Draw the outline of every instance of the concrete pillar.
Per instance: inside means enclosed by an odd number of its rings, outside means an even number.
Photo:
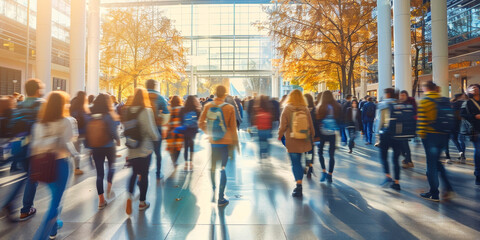
[[[367,59],[367,53],[365,53],[362,59],[362,64],[364,69],[362,70],[361,75],[360,93],[360,98],[362,98],[366,96],[367,94],[367,77],[368,79],[367,70],[367,64],[368,66]]]
[[[410,11],[410,1],[400,0],[394,0],[394,4],[393,8],[394,12],[394,58],[395,80],[395,87],[399,90],[407,90],[411,94],[413,85],[412,80],[411,57]]]
[[[449,96],[448,66],[448,45],[447,22],[447,7],[446,0],[431,0],[432,36],[432,51],[433,73],[433,81],[441,87],[441,95],[445,97]]]
[[[72,97],[76,95],[76,92],[85,90],[85,65],[86,43],[86,0],[75,0],[71,1],[70,30],[70,84],[69,89]]]
[[[97,95],[99,92],[99,77],[100,67],[99,69],[100,61],[99,47],[100,43],[100,0],[89,0],[88,7],[88,37],[87,41],[88,47],[88,64],[87,81],[87,85],[86,90],[88,95]]]
[[[37,4],[36,29],[36,69],[35,74],[36,78],[42,80],[45,84],[45,93],[52,91],[51,66],[51,56],[52,42],[51,38],[52,6],[52,0],[44,0],[41,4]]]
[[[377,21],[378,43],[378,92],[377,90],[379,99],[383,96],[384,89],[392,87],[392,67],[391,32],[391,7],[390,0],[377,0]]]

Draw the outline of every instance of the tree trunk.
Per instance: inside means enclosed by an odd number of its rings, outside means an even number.
[[[414,69],[414,75],[415,73],[414,81],[412,89],[412,97],[415,97],[418,86],[419,77],[418,74],[418,66],[419,56],[420,48],[419,46],[415,46],[415,52]]]
[[[118,88],[118,91],[117,98],[120,103],[122,100],[122,85],[120,84]]]

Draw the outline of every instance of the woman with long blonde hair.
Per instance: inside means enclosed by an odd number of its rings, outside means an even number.
[[[31,148],[31,161],[35,161],[36,156],[54,151],[55,155],[55,162],[56,176],[53,182],[47,183],[52,193],[50,208],[47,212],[39,228],[35,234],[34,239],[42,240],[47,239],[50,235],[50,239],[54,239],[57,234],[57,220],[60,210],[59,208],[62,197],[66,187],[70,171],[68,158],[73,154],[77,159],[79,155],[72,143],[78,138],[77,122],[69,114],[68,104],[69,102],[69,95],[61,91],[54,91],[49,94],[46,102],[42,105],[37,123],[33,125],[32,136],[33,136]],[[32,164],[32,172],[36,171]]]
[[[289,95],[285,103],[284,109],[280,118],[280,126],[278,136],[279,141],[285,135],[285,144],[292,163],[292,169],[296,183],[296,188],[293,190],[292,197],[302,197],[303,195],[302,191],[303,169],[301,162],[302,154],[311,150],[314,136],[314,128],[309,109],[307,108],[307,104],[302,94],[299,90],[293,90]]]

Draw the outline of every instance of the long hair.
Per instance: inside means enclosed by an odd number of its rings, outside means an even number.
[[[193,95],[189,95],[186,100],[184,104],[184,111],[187,112],[195,111],[196,112],[200,112],[201,110],[201,106],[199,101],[198,98]]]
[[[135,92],[131,106],[138,106],[144,108],[151,108],[151,105],[147,90],[143,88],[137,88],[135,91]]]
[[[93,100],[93,105],[91,109],[93,115],[94,114],[106,114],[113,111],[112,102],[112,101],[109,95],[101,93],[95,98],[94,102]]]
[[[307,106],[307,104],[300,90],[296,89],[289,93],[287,100],[286,100],[285,104],[287,105],[300,106]]]
[[[39,122],[43,123],[47,123],[54,122],[69,116],[69,111],[66,105],[69,101],[69,96],[67,92],[61,91],[52,91],[48,96],[46,102],[42,106],[39,112],[38,118]]]
[[[334,109],[334,113],[335,117],[338,117],[338,105],[339,105],[335,100],[333,96],[332,92],[327,90],[328,91],[323,92],[321,100],[318,106],[317,107],[317,119],[323,119],[326,115],[328,106],[331,105]]]
[[[273,108],[270,100],[268,96],[264,95],[262,95],[256,99],[255,102],[254,107],[258,109],[262,109],[264,111],[270,112],[272,109]]]
[[[170,101],[170,105],[172,108],[177,107],[182,105],[182,101],[180,97],[176,95],[175,96],[174,95]]]
[[[308,108],[311,109],[315,108],[314,100],[312,95],[307,93],[308,94],[304,94],[304,96],[308,105]]]
[[[315,102],[315,106],[318,106],[321,100],[322,96],[322,93],[324,92],[321,92],[317,94]]]
[[[79,111],[79,112],[90,113],[89,106],[88,108],[88,103],[87,94],[83,91],[79,91],[74,99],[72,99],[70,108],[70,112]]]

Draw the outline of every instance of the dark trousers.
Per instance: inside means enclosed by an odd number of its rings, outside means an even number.
[[[399,181],[400,177],[400,172],[399,157],[401,153],[402,149],[402,140],[397,140],[385,134],[381,134],[380,137],[380,151],[381,159],[385,174],[390,174],[390,171],[388,159],[388,152],[389,148],[393,148],[393,158],[392,160],[394,168],[394,179]]]
[[[259,149],[260,153],[260,158],[262,159],[268,157],[270,153],[270,145],[268,141],[271,136],[271,130],[258,130]]]
[[[347,142],[347,135],[346,131],[345,124],[341,124],[339,129],[341,137],[341,142],[346,144]]]
[[[409,145],[409,140],[405,139],[406,140],[400,140],[401,144],[401,151],[402,153],[405,157],[405,163],[409,163],[412,162],[411,157],[411,151]]]
[[[335,149],[336,135],[323,135],[320,137],[320,141],[318,147],[318,151],[319,159],[322,169],[326,170],[325,159],[323,156],[323,149],[326,142],[330,143],[329,144],[329,167],[328,171],[329,173],[333,173],[335,162],[335,156],[334,158]]]
[[[137,177],[137,175],[140,175],[141,179],[139,184],[140,192],[140,196],[139,200],[141,201],[145,201],[146,199],[146,195],[148,187],[148,173],[151,160],[151,154],[146,157],[137,158],[131,159],[129,161],[133,171],[132,175],[129,181],[128,189],[131,194],[135,193],[134,192],[134,188]]]
[[[225,169],[228,159],[228,151],[229,153],[228,145],[220,144],[212,144],[211,147],[211,156],[212,160],[211,165],[211,179],[213,187],[215,188],[215,171],[217,163],[217,162],[221,162],[222,169],[220,173],[219,200],[223,199],[224,197],[224,193],[226,186],[226,181],[227,181]]]
[[[478,136],[476,136],[474,142],[474,161],[475,169],[474,174],[476,177],[480,177],[480,137]]]
[[[347,128],[349,140],[348,141],[348,146],[350,150],[354,148],[355,144],[354,139],[355,141],[356,133],[356,129],[353,127],[349,128]]]
[[[113,166],[115,162],[116,156],[116,150],[115,146],[104,148],[93,148],[92,153],[96,168],[97,174],[96,184],[98,196],[104,193],[104,184],[103,184],[105,173],[104,166],[105,158],[107,158],[108,165],[108,169],[107,182],[112,183],[113,176],[114,174],[114,170]]]
[[[184,135],[184,157],[185,161],[192,161],[194,149],[194,141],[196,134],[192,134],[194,135]],[[190,153],[190,157],[189,159],[189,155]]]
[[[455,131],[450,134],[450,139],[453,142],[459,153],[461,153],[465,154],[465,147],[466,149],[465,142],[465,136],[460,134],[456,131]],[[448,158],[450,158],[450,155],[448,141],[447,139],[447,145],[445,150],[447,159]]]
[[[445,148],[449,137],[447,134],[437,134],[429,133],[422,141],[425,149],[427,165],[427,176],[430,187],[430,193],[435,196],[438,196],[439,192],[438,188],[439,186],[439,179],[438,177],[439,173],[447,191],[453,190],[447,176],[446,170],[443,165],[440,161],[440,157],[441,153]]]
[[[161,127],[158,127],[159,139],[159,141],[153,141],[154,147],[154,151],[156,158],[156,174],[157,178],[160,176],[161,168],[162,157],[161,154],[162,135]]]

